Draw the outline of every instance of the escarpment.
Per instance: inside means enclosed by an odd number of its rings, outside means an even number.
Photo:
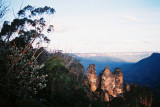
[[[110,70],[108,66],[105,66],[105,69],[100,73],[99,80],[98,79],[96,71],[95,67],[96,69],[96,66],[92,64],[88,67],[87,72],[88,76],[88,80],[89,80],[91,87],[91,89],[94,93],[98,87],[99,83],[100,85],[100,89],[102,89],[105,94],[106,98],[104,99],[108,99],[108,94],[109,95],[113,97],[118,97],[122,92],[123,94],[123,74],[120,68],[116,68],[114,72],[112,73],[111,74]],[[110,100],[106,100],[108,101]]]
[[[105,92],[103,93],[108,93],[110,95],[114,97],[116,97],[114,93],[115,85],[115,77],[114,76],[110,71],[108,67],[109,66],[106,66],[104,71],[102,73],[101,78],[100,76],[101,80],[101,89]]]
[[[96,91],[97,87],[98,89],[99,82],[96,71],[96,66],[94,64],[90,64],[87,70],[88,78],[89,81],[91,86],[91,89],[93,92]]]
[[[112,74],[114,75],[115,79],[115,87],[113,91],[115,97],[119,96],[119,94],[120,96],[122,92],[123,94],[123,73],[120,68],[116,68]]]
[[[112,73],[107,65],[105,68],[99,75],[99,77],[97,77],[96,69],[96,65],[92,64],[90,64],[87,70],[88,79],[91,87],[90,88],[92,92],[92,99],[94,100],[98,98],[101,99],[102,102],[107,102],[108,105],[106,106],[121,107],[132,107],[132,106],[136,107],[140,107],[142,106],[147,107],[151,107],[152,103],[152,94],[151,90],[146,87],[141,87],[136,84],[131,84],[131,85],[127,83],[125,84],[123,84],[123,73],[121,69],[120,68],[116,68]],[[121,102],[120,104],[117,102]],[[117,103],[114,103],[115,102]]]

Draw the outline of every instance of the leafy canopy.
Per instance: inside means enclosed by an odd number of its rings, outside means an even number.
[[[48,18],[52,17],[50,16],[53,15],[55,11],[53,8],[46,6],[43,8],[36,8],[32,6],[28,5],[18,12],[18,18],[15,18],[12,22],[6,21],[3,24],[3,26],[0,33],[0,40],[2,40],[7,43],[8,42],[13,41],[18,45],[23,47],[27,44],[31,44],[36,41],[34,40],[39,38],[39,41],[36,43],[39,44],[43,41],[48,42],[50,41],[46,35],[43,33],[45,32],[49,33],[53,31],[53,25],[48,25],[47,21],[44,19],[49,19],[48,22],[51,20]],[[47,31],[44,31],[45,30]]]

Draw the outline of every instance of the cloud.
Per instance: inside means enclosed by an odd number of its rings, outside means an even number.
[[[131,40],[124,40],[124,43],[127,44],[132,44],[136,42],[137,41]]]
[[[127,15],[126,13],[121,13],[117,14],[107,14],[104,16],[106,20],[113,21],[120,21],[118,22],[123,21],[128,21],[133,22],[137,22],[140,20],[136,17],[131,15]]]
[[[139,20],[134,16],[123,16],[122,18],[125,20],[134,22],[138,22]]]
[[[155,41],[151,40],[144,40],[143,42],[147,44],[153,43]]]
[[[77,29],[78,29],[78,27],[74,25],[70,24],[63,23],[59,22],[54,22],[54,29],[56,33],[63,33],[69,31],[73,31]]]

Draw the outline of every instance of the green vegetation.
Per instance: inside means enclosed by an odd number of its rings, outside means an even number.
[[[88,96],[87,98],[86,93],[84,87],[77,81],[72,80],[71,75],[72,75],[68,69],[63,65],[65,65],[63,60],[61,58],[53,56],[45,63],[43,68],[39,71],[43,74],[41,75],[46,75],[46,87],[42,89],[38,96],[43,99],[43,104],[44,104],[48,106],[53,106],[62,107],[67,105],[70,106],[78,106],[87,105],[89,101]]]
[[[51,107],[55,106],[59,107],[64,106],[89,106],[89,99],[86,92],[86,85],[82,84],[84,81],[84,75],[83,66],[79,62],[79,61],[74,58],[67,55],[63,55],[63,58],[58,55],[54,54],[46,56],[43,56],[43,52],[46,54],[50,54],[45,51],[43,47],[38,49],[32,47],[33,43],[37,45],[37,48],[43,42],[47,43],[50,41],[47,37],[43,32],[51,33],[53,29],[53,25],[48,25],[45,19],[48,15],[54,14],[55,10],[52,8],[46,6],[43,8],[36,8],[28,5],[18,12],[18,17],[11,22],[7,21],[4,21],[3,26],[0,33],[0,102],[0,106],[5,107],[9,106],[10,107],[16,106],[21,107],[26,107],[31,106],[35,107],[46,106]]]

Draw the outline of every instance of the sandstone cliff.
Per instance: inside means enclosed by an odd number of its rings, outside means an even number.
[[[92,100],[96,101],[100,98],[102,102],[107,102],[106,106],[115,107],[132,107],[132,106],[136,107],[140,107],[142,106],[147,107],[151,107],[152,103],[152,92],[146,87],[141,87],[136,84],[130,84],[132,85],[126,84],[123,85],[123,73],[121,69],[120,68],[116,68],[113,72],[110,72],[110,70],[108,66],[105,66],[105,68],[99,75],[97,78],[96,67],[94,64],[90,64],[87,70],[88,79],[91,86],[90,88],[92,92]]]
[[[95,68],[96,68],[96,66],[92,64],[88,67],[87,71],[88,77],[88,78],[90,82],[91,88],[91,89],[94,93],[98,87],[98,84],[100,84],[100,89],[102,89],[104,93],[105,99],[104,97],[105,101],[109,101],[109,96],[116,97],[118,97],[122,92],[123,94],[123,74],[120,68],[114,69],[116,70],[112,73],[111,73],[109,68],[108,67],[107,65],[104,70],[100,75],[99,78],[99,80],[98,80]]]
[[[123,94],[123,73],[120,68],[116,68],[112,74],[114,75],[115,79],[115,87],[113,91],[115,92],[113,92],[115,97],[118,97],[122,92]]]
[[[97,87],[98,89],[99,82],[96,71],[96,66],[94,64],[90,64],[87,70],[88,79],[90,83],[91,87],[91,89],[93,92],[96,91]]]
[[[124,93],[124,98],[123,98],[127,105],[129,105],[129,107],[132,106],[139,107],[143,106],[141,107],[152,107],[152,91],[147,87],[141,87],[137,84],[135,83],[130,84],[132,85],[127,84],[123,85],[125,86],[124,89],[125,90]]]
[[[100,76],[101,80],[100,83],[101,81],[101,88],[105,94],[104,96],[105,98],[104,97],[105,101],[109,101],[109,95],[114,96],[112,97],[116,97],[114,93],[115,83],[115,77],[114,76],[110,71],[107,65],[105,68],[105,69]]]

